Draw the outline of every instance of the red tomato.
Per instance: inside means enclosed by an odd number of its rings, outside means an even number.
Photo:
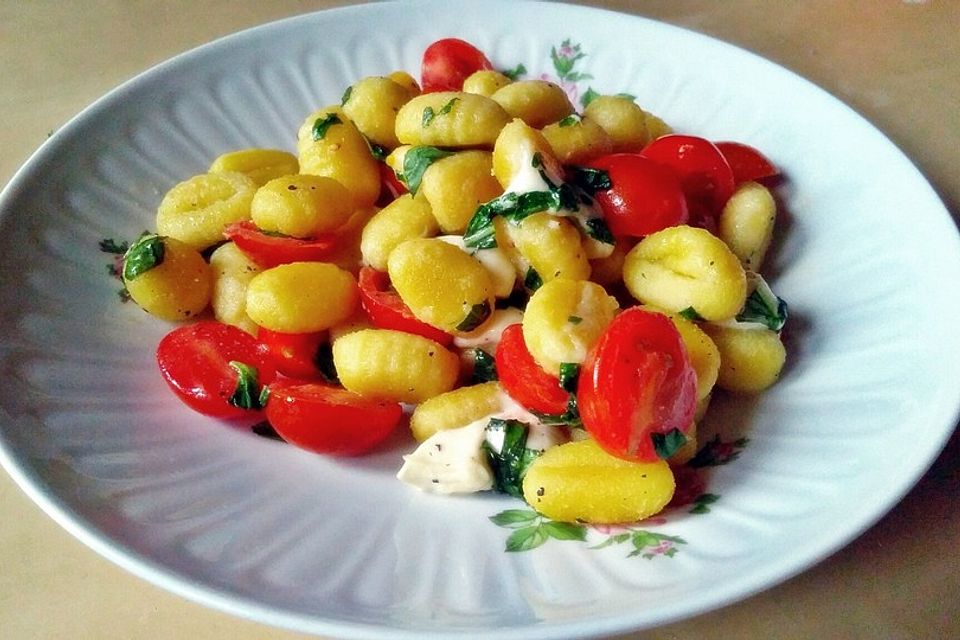
[[[714,143],[729,164],[732,170],[736,185],[744,182],[761,180],[779,175],[779,169],[756,148],[742,143],[725,141]]]
[[[327,332],[319,332],[295,334],[276,332],[260,327],[257,334],[257,338],[266,350],[277,372],[288,377],[307,379],[315,378],[321,376],[316,360],[319,349],[327,340]]]
[[[604,156],[590,162],[590,167],[604,170],[610,178],[611,186],[609,190],[595,192],[595,197],[613,234],[618,237],[630,236],[641,237],[671,226],[685,224],[688,219],[687,203],[679,180],[671,169],[638,154],[621,153]]]
[[[524,407],[533,411],[554,415],[563,414],[567,409],[570,394],[561,387],[558,378],[549,374],[538,365],[525,345],[521,324],[514,324],[504,328],[495,355],[495,364],[501,386],[508,395]]]
[[[384,206],[408,191],[405,185],[399,179],[393,169],[381,161],[379,164],[381,183],[381,194],[377,205]]]
[[[291,381],[277,381],[270,386],[270,397],[266,410],[267,420],[284,440],[298,447],[319,453],[348,456],[360,455],[368,452],[389,437],[401,420],[403,412],[401,404],[365,398],[345,389],[321,383],[307,383]]]
[[[292,262],[305,261],[322,261],[336,250],[336,238],[334,234],[327,234],[311,239],[303,239],[270,235],[259,230],[250,220],[229,224],[224,231],[225,237],[235,243],[238,248],[254,262],[264,269]]]
[[[423,55],[421,70],[421,88],[423,93],[442,91],[461,91],[464,80],[476,71],[493,69],[491,62],[481,51],[468,42],[454,38],[445,38],[437,41],[428,46]]]
[[[165,381],[183,402],[198,412],[215,417],[230,418],[253,415],[258,412],[232,405],[230,399],[237,389],[240,374],[229,362],[236,361],[254,368],[257,373],[257,383],[262,386],[272,382],[276,373],[264,349],[254,337],[239,328],[215,321],[203,321],[179,327],[167,334],[159,343],[156,354],[158,364]]]
[[[654,461],[658,459],[652,438],[652,434],[666,434],[676,429],[686,433],[692,423],[696,406],[697,386],[696,375],[679,334],[672,322],[664,315],[634,307],[621,312],[607,328],[589,354],[582,368],[577,391],[578,404],[583,425],[601,447],[613,455],[634,461]]]
[[[419,320],[412,313],[397,293],[391,290],[388,274],[369,267],[361,267],[358,278],[361,305],[373,323],[379,328],[403,331],[426,337],[447,347],[454,340],[452,335]]]
[[[692,216],[695,208],[703,207],[714,215],[718,213],[732,194],[735,187],[733,173],[727,161],[714,144],[705,139],[687,135],[669,134],[656,139],[641,151],[641,155],[673,168],[678,175]]]

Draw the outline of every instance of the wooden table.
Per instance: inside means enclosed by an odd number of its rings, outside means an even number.
[[[721,2],[686,0],[594,0],[587,4],[639,14],[696,30],[745,47],[803,75],[845,101],[879,127],[922,169],[957,220],[960,192],[960,3],[952,0],[818,0],[814,1],[740,0]],[[636,639],[787,638],[960,638],[960,512],[954,500],[960,493],[960,439],[957,435],[913,491],[893,511],[853,543],[801,575],[736,605],[658,629],[623,637]],[[0,183],[5,183],[46,136],[94,99],[135,74],[175,54],[232,32],[272,20],[345,3],[328,1],[229,2],[222,0],[151,2],[144,0],[71,2],[0,0],[0,111],[3,123]],[[71,537],[29,501],[5,473],[0,473],[0,633],[7,639],[70,638],[230,638],[234,640],[302,637],[213,611],[156,588],[114,566]]]

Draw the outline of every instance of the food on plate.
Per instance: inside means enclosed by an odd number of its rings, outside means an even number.
[[[624,94],[594,95],[579,112],[568,86],[544,78],[522,79],[497,69],[482,51],[462,40],[446,37],[424,51],[419,83],[405,70],[360,78],[344,92],[339,104],[321,105],[301,122],[295,152],[258,148],[229,150],[213,160],[208,171],[172,186],[157,207],[156,233],[146,233],[126,248],[119,271],[131,300],[161,320],[178,322],[157,346],[158,368],[171,389],[190,408],[214,418],[262,422],[285,441],[321,455],[356,456],[379,450],[397,429],[410,429],[410,444],[396,475],[425,492],[445,494],[493,490],[519,498],[550,519],[593,523],[631,522],[654,515],[670,504],[675,488],[674,469],[697,454],[697,429],[716,390],[757,394],[776,382],[787,358],[781,334],[788,310],[759,274],[776,228],[776,201],[767,185],[780,169],[752,146],[679,133]]]

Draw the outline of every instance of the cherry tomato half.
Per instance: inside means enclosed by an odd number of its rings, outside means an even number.
[[[780,171],[771,161],[758,150],[752,146],[736,142],[723,141],[714,143],[728,162],[733,173],[736,185],[744,182],[761,180],[779,175]]]
[[[733,173],[727,161],[717,147],[706,139],[688,135],[670,134],[656,139],[641,151],[641,155],[672,168],[678,175],[692,216],[695,208],[703,208],[715,215],[720,211],[732,194],[735,187]]]
[[[423,93],[442,91],[461,91],[464,80],[476,71],[493,69],[492,64],[484,53],[468,42],[455,38],[445,38],[437,41],[428,46],[423,55],[421,70],[421,87]]]
[[[235,243],[238,248],[254,262],[264,269],[292,262],[307,261],[322,261],[336,250],[336,238],[334,234],[328,234],[312,239],[303,239],[270,235],[259,230],[252,221],[241,221],[227,226],[224,231],[225,237]]]
[[[672,169],[637,154],[619,153],[604,156],[590,162],[588,166],[606,171],[611,183],[611,189],[596,192],[595,197],[613,234],[618,237],[630,236],[641,237],[671,226],[685,224],[688,219],[687,203],[679,180]]]
[[[260,327],[257,333],[257,338],[262,344],[278,373],[292,378],[309,379],[320,377],[321,373],[317,365],[317,358],[321,345],[325,345],[327,338],[327,331],[296,334],[276,332]]]
[[[679,334],[671,320],[664,315],[634,307],[621,312],[607,328],[587,357],[580,374],[577,395],[581,418],[584,426],[601,447],[613,455],[629,460],[650,462],[658,459],[652,436],[678,430],[685,434],[692,423],[696,406],[697,384],[696,375]]]
[[[504,328],[495,355],[495,364],[501,386],[506,393],[517,402],[529,410],[552,415],[563,414],[566,410],[571,395],[561,387],[559,379],[544,371],[537,363],[526,347],[521,324],[514,324]]]
[[[392,329],[420,335],[447,347],[454,340],[452,335],[417,319],[396,292],[391,290],[388,273],[368,267],[361,267],[358,277],[361,305],[375,326],[384,329]]]
[[[160,371],[168,385],[183,402],[198,412],[214,417],[227,418],[256,415],[258,411],[239,407],[230,402],[237,390],[241,374],[230,362],[240,362],[256,371],[255,388],[251,391],[256,396],[260,387],[274,380],[276,373],[264,349],[254,337],[239,328],[215,321],[201,321],[174,329],[159,341],[156,354]]]
[[[385,163],[381,162],[379,167],[381,182],[381,193],[378,205],[385,206],[401,195],[408,192],[407,188],[401,180],[397,176],[395,171]]]
[[[278,434],[286,441],[301,448],[318,453],[351,456],[367,453],[390,436],[401,420],[403,412],[401,404],[366,398],[342,388],[320,383],[307,383],[291,381],[277,381],[270,386],[270,397],[266,410],[266,418]]]

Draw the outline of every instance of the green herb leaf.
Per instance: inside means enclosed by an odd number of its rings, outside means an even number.
[[[140,275],[162,264],[165,252],[165,246],[161,237],[155,234],[147,234],[142,236],[131,245],[123,256],[123,279],[130,282]]]
[[[531,291],[537,291],[543,284],[542,278],[532,266],[527,269],[524,279],[524,287]]]
[[[559,376],[560,386],[565,390],[571,393],[575,392],[580,372],[580,365],[576,363],[561,363],[559,369]]]
[[[506,69],[501,71],[501,73],[510,79],[515,81],[519,78],[527,73],[527,70],[524,64],[520,63],[515,67],[511,69]]]
[[[469,332],[475,329],[485,322],[492,312],[491,305],[486,301],[473,305],[468,313],[462,322],[456,326],[457,330],[463,332]]]
[[[352,85],[347,87],[347,88],[343,94],[341,100],[341,106],[345,106],[349,100],[352,94],[353,87]]]
[[[422,111],[421,124],[422,128],[427,128],[432,122],[436,116],[436,115],[432,107],[428,106]]]
[[[264,408],[268,394],[268,389],[259,385],[257,369],[240,361],[230,361],[228,365],[238,373],[238,380],[234,393],[228,400],[231,405],[244,409],[257,410]]]
[[[691,306],[680,311],[679,314],[682,317],[692,322],[703,322],[706,320]]]
[[[576,395],[571,392],[566,409],[563,414],[549,414],[533,412],[542,423],[548,425],[562,425],[577,428],[583,427],[579,411]]]
[[[574,126],[581,122],[581,117],[577,114],[572,114],[558,121],[558,127],[563,128]]]
[[[449,100],[448,102],[443,105],[437,115],[445,115],[450,113],[453,109],[455,105],[461,98],[455,97]]]
[[[615,244],[615,238],[606,223],[602,218],[591,218],[586,221],[586,231],[589,236],[605,244]]]
[[[414,146],[405,153],[403,164],[403,174],[402,178],[411,194],[416,194],[420,186],[424,172],[433,162],[451,155],[452,152],[429,146]]]
[[[668,459],[687,442],[686,436],[678,429],[674,429],[665,434],[659,433],[655,433],[651,435],[655,451],[659,458],[664,459]]]
[[[342,124],[342,121],[336,113],[330,113],[323,117],[315,119],[312,129],[312,139],[315,141],[319,141],[324,139],[330,127],[337,124]]]
[[[567,321],[574,325],[578,325],[584,320],[580,316],[572,315],[568,317]]]
[[[737,322],[750,322],[763,324],[772,331],[780,331],[786,323],[788,315],[788,307],[786,302],[774,294],[762,277],[756,275],[756,286],[753,291],[747,298],[743,309],[736,317]]]
[[[470,384],[478,384],[498,380],[498,377],[495,364],[495,358],[487,352],[479,348],[473,349],[474,357],[474,366],[470,381]]]
[[[379,161],[383,161],[389,154],[389,150],[384,147],[373,142],[368,138],[365,137],[367,144],[371,154],[375,159]]]
[[[611,189],[613,185],[608,172],[604,170],[588,167],[578,166],[574,166],[570,168],[571,181],[590,195],[594,195],[597,191],[605,191]]]
[[[538,450],[528,449],[526,445],[528,430],[527,425],[517,420],[505,420],[494,418],[488,422],[486,429],[487,433],[502,433],[503,444],[498,451],[486,440],[483,445],[494,477],[494,490],[517,497],[522,497],[522,481],[530,464],[542,453]]]

